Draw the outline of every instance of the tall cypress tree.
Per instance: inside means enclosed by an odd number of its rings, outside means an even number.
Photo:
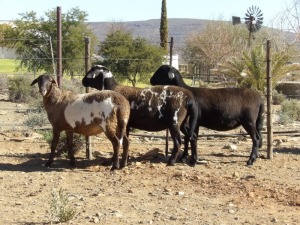
[[[160,38],[161,44],[160,44],[162,48],[164,48],[167,52],[168,46],[168,30],[167,13],[166,4],[166,0],[162,0],[161,14],[160,29]]]

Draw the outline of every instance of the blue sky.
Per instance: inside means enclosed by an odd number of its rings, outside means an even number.
[[[0,0],[0,20],[12,20],[21,17],[17,14],[33,10],[41,17],[46,11],[57,8],[59,5],[64,13],[74,7],[78,6],[82,10],[88,12],[88,21],[92,22],[105,21],[130,21],[154,19],[159,19],[161,10],[161,0],[75,0]],[[272,21],[279,13],[293,2],[293,0],[204,0],[167,0],[167,8],[168,18],[184,18],[207,19],[214,19],[231,20],[232,16],[238,16],[243,17],[247,9],[253,5],[258,6],[264,14],[264,26],[272,26]]]

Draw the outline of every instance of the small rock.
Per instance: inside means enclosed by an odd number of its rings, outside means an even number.
[[[172,217],[171,215],[170,220],[176,221],[177,219],[177,217],[173,216]]]
[[[230,145],[226,145],[222,148],[225,149],[227,149],[231,151],[236,151],[237,150],[237,146],[234,144],[228,144]]]
[[[182,195],[180,196],[184,195],[184,192],[182,191],[178,191],[174,194],[177,195]]]
[[[231,209],[227,211],[231,214],[234,214],[236,212],[232,209]]]
[[[92,217],[91,220],[91,222],[95,223],[99,223],[100,221],[98,217]]]
[[[236,178],[240,177],[239,176],[239,173],[235,171],[232,176]]]
[[[279,222],[278,221],[278,219],[276,218],[274,218],[270,221],[273,223]]]
[[[110,214],[113,216],[118,217],[122,217],[122,213],[116,210],[113,210]]]

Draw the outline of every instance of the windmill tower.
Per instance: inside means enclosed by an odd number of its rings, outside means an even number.
[[[251,44],[251,40],[253,37],[253,33],[258,31],[261,27],[263,22],[263,14],[261,10],[256,6],[252,6],[248,8],[244,18],[246,26],[249,32],[249,36],[248,45],[250,48]],[[240,24],[241,22],[241,18],[239,17],[233,16],[232,19],[233,25]]]

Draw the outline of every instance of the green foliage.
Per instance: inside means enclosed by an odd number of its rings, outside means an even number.
[[[284,124],[295,121],[300,121],[300,104],[299,100],[286,100],[281,103],[281,109],[279,113],[279,122],[283,124]]]
[[[60,138],[58,144],[56,148],[56,152],[60,155],[62,155],[62,154],[67,156],[68,154],[67,138],[65,132],[63,132],[60,134]],[[85,136],[77,134],[74,134],[73,139],[73,148],[74,154],[77,154],[85,145]],[[53,135],[52,134],[52,130],[45,130],[40,132],[42,134],[43,138],[49,145],[51,148],[52,139]]]
[[[16,76],[18,77],[9,78],[8,82],[9,86],[9,100],[13,102],[20,103],[29,103],[36,100],[37,92],[37,90],[30,87],[30,85],[33,79],[31,78],[33,77],[21,76]]]
[[[64,223],[69,221],[73,219],[76,213],[75,209],[69,206],[69,200],[67,195],[65,194],[63,189],[62,188],[57,192],[53,190],[51,192],[51,201],[50,210],[51,222],[57,222]]]
[[[116,29],[112,29],[107,35],[105,40],[100,45],[99,55],[104,58],[100,63],[110,68],[110,69],[119,80],[126,79],[134,86],[140,81],[149,81],[149,77],[151,73],[157,69],[161,64],[163,62],[164,50],[158,46],[151,45],[143,38],[133,38],[131,33],[126,31],[120,27]]]
[[[9,47],[14,49],[20,62],[19,68],[24,67],[30,72],[45,71],[53,74],[53,66],[51,48],[51,43],[52,41],[53,52],[56,56],[56,47],[57,41],[55,40],[57,28],[56,10],[45,12],[45,16],[38,18],[35,11],[28,12],[21,14],[21,19],[14,20],[14,26],[4,32],[4,44]],[[63,72],[73,75],[75,73],[84,73],[84,37],[89,36],[91,40],[91,49],[94,49],[96,41],[96,37],[85,21],[87,16],[86,12],[81,11],[77,8],[73,8],[65,14],[62,14],[62,52],[64,57],[63,62]]]
[[[5,91],[8,87],[8,81],[7,76],[0,76],[0,93],[4,93]]]
[[[47,124],[48,124],[48,120],[47,116],[45,112],[29,112],[25,121],[24,120],[24,125],[30,127],[30,128],[41,127]]]
[[[162,46],[164,50],[167,51],[168,47],[168,28],[167,13],[166,0],[162,0],[161,14],[160,27],[160,34],[161,48]]]
[[[284,101],[286,100],[286,96],[284,94],[280,93],[278,93],[274,88],[272,96],[273,104],[275,105],[279,105]]]
[[[263,46],[258,46],[253,48],[249,51],[244,51],[241,57],[233,57],[229,60],[219,65],[219,72],[223,74],[227,77],[236,79],[240,87],[245,87],[252,88],[264,93],[266,86],[266,61],[265,63],[266,52]],[[286,53],[282,52],[275,52],[272,56],[271,62],[272,62],[271,70],[272,78],[272,87],[275,88],[277,82],[289,73],[300,72],[300,66],[297,64],[291,64],[287,63],[290,57]],[[245,76],[241,76],[242,73]]]

